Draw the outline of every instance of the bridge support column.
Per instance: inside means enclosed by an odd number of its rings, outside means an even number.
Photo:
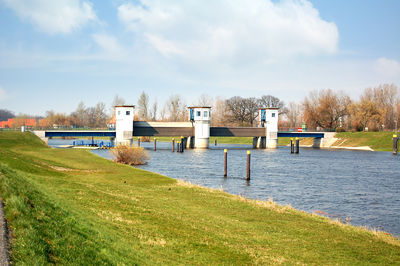
[[[210,118],[211,114],[210,111],[211,107],[189,107],[190,111],[190,120],[195,122],[194,123],[195,134],[194,141],[194,147],[197,148],[201,148],[205,149],[209,148],[210,128]]]
[[[194,147],[194,137],[190,136],[185,139],[187,139],[186,142],[186,148],[189,149],[193,149]]]
[[[259,118],[260,126],[262,127],[266,127],[265,148],[274,149],[278,148],[278,122],[279,108],[261,108],[259,111]]]
[[[266,147],[266,137],[253,137],[253,149],[265,149]]]
[[[125,105],[121,106],[115,106],[116,126],[116,137],[115,144],[116,146],[121,145],[127,145],[131,146],[133,141],[133,126],[134,110],[134,106],[130,106]]]
[[[313,143],[312,147],[315,148],[320,148],[322,144],[323,140],[322,138],[315,138],[313,139]]]
[[[268,129],[267,131],[266,144],[266,148],[269,149],[276,149],[278,146],[278,141],[277,132],[268,132]]]

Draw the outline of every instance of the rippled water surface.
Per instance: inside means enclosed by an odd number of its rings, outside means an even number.
[[[246,163],[246,150],[251,146],[241,145],[227,145],[213,146],[208,150],[187,150],[183,153],[170,152],[171,143],[158,143],[156,151],[152,151],[153,143],[142,143],[144,147],[148,149],[151,158],[148,164],[140,168],[165,175],[170,177],[182,179],[200,185],[218,189],[222,187],[224,191],[256,199],[264,200],[271,198],[280,204],[289,204],[296,208],[310,212],[328,213],[331,218],[350,219],[352,224],[362,225],[387,231],[400,237],[400,156],[394,156],[388,152],[376,152],[316,149],[302,149],[298,155],[290,154],[290,150],[286,146],[275,150],[252,150],[251,157],[251,179],[248,183],[245,179]],[[223,177],[223,148],[228,148],[228,178]],[[110,151],[104,150],[94,150],[96,154],[111,159]]]

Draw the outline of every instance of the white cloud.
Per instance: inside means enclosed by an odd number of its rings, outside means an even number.
[[[96,15],[92,8],[92,4],[90,2],[79,0],[4,0],[0,0],[3,2],[10,8],[16,12],[19,17],[32,23],[40,30],[50,34],[59,33],[68,33],[81,27],[90,21],[96,21],[97,19]]]
[[[377,71],[379,73],[385,76],[394,77],[400,78],[400,62],[392,59],[389,59],[382,57],[378,59],[377,59],[375,63],[375,68]]]
[[[339,36],[335,23],[325,21],[319,16],[319,12],[306,0],[284,0],[280,2],[269,0],[255,0],[251,1],[231,0],[216,0],[205,3],[201,1],[155,0],[142,0],[141,4],[137,5],[129,3],[118,6],[118,16],[128,29],[134,32],[136,37],[141,38],[146,41],[166,57],[175,56],[185,59],[198,60],[232,59],[238,62],[244,62],[255,61],[264,62],[281,58],[289,58],[295,56],[329,54],[335,53],[337,49]]]
[[[123,48],[118,42],[116,38],[110,35],[104,34],[93,34],[92,36],[95,42],[108,54],[116,56],[122,55],[124,49]]]
[[[7,97],[6,91],[0,86],[0,102],[4,101]]]

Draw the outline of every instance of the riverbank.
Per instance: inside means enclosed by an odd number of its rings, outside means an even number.
[[[85,150],[67,149],[50,149],[31,133],[0,132],[0,189],[5,205],[5,213],[13,236],[12,257],[13,263],[36,264],[54,263],[65,264],[229,264],[277,264],[282,263],[323,264],[395,264],[400,262],[400,241],[383,232],[373,232],[295,210],[287,206],[279,206],[274,203],[250,200],[220,191],[203,188],[135,168],[117,164],[98,157]]]

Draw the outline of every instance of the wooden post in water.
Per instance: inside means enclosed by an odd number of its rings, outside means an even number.
[[[224,177],[227,177],[227,156],[228,150],[226,149],[224,149]]]
[[[172,139],[172,152],[174,152],[175,148],[175,141],[173,137]]]
[[[250,164],[251,156],[251,152],[249,149],[247,152],[247,160],[246,175],[246,180],[250,180]]]
[[[180,141],[181,145],[181,152],[184,152],[184,138],[185,137],[181,136],[181,143]]]
[[[157,140],[158,139],[154,138],[154,151],[156,151],[156,148]]]
[[[300,138],[296,137],[296,149],[295,153],[298,154],[299,154],[299,139]]]
[[[217,145],[217,139],[215,139],[214,144],[216,147]]]
[[[137,141],[138,147],[140,147],[140,138],[139,136]]]
[[[290,141],[291,154],[295,153],[294,152],[294,147],[293,138],[291,138]]]
[[[398,149],[398,141],[399,139],[397,135],[395,133],[393,136],[393,155],[397,155]]]

